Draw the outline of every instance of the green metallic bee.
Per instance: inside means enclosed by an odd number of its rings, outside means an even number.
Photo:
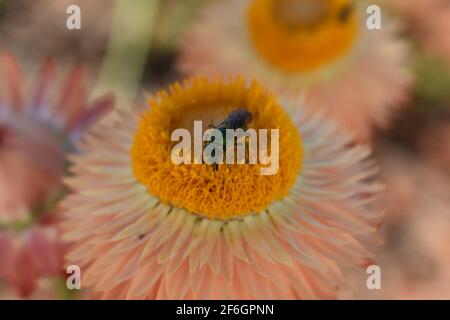
[[[237,129],[247,130],[248,126],[251,122],[253,118],[252,114],[248,111],[244,109],[239,109],[229,113],[226,119],[221,122],[217,127],[210,125],[209,128],[218,129],[222,133],[223,141],[217,141],[213,140],[204,144],[204,148],[211,144],[217,144],[223,149],[224,153],[228,146],[228,143],[226,135],[226,130],[228,129],[239,130]],[[214,171],[218,170],[218,164],[213,162],[212,166]],[[216,151],[213,151],[211,155],[214,157]]]

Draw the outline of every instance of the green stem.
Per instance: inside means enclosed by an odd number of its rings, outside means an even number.
[[[111,37],[109,42],[107,55],[101,70],[98,81],[92,93],[96,96],[107,93],[114,93],[116,97],[117,107],[122,110],[130,109],[135,100],[146,61],[147,56],[150,49],[155,19],[159,4],[159,0],[116,0]]]

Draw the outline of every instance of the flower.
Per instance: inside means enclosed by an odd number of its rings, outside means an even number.
[[[48,61],[44,66],[33,95],[26,94],[18,64],[12,55],[5,54],[1,56],[3,64],[2,76],[5,89],[0,104],[0,278],[15,288],[23,295],[31,294],[39,277],[60,274],[62,266],[63,246],[59,238],[59,232],[56,226],[54,213],[55,205],[63,194],[62,177],[65,171],[65,153],[74,150],[74,144],[84,130],[113,106],[110,97],[105,97],[90,105],[86,105],[84,88],[82,84],[82,69],[76,68],[71,74],[66,86],[57,100],[50,96],[55,74],[54,62]]]
[[[0,274],[7,283],[9,287],[13,287],[17,289],[19,295],[26,297],[32,294],[37,287],[37,280],[42,277],[55,276],[62,274],[63,256],[63,246],[60,240],[59,231],[51,224],[38,223],[40,224],[30,226],[19,233],[14,230],[4,230],[0,231],[0,251],[2,259],[0,262]]]
[[[207,7],[198,21],[185,36],[178,69],[188,74],[212,75],[219,74],[242,74],[259,80],[282,97],[296,100],[304,100],[311,108],[320,110],[340,121],[363,141],[370,137],[373,127],[388,125],[390,113],[407,99],[411,78],[409,70],[409,49],[407,44],[397,36],[398,24],[383,14],[382,30],[367,30],[366,25],[366,16],[363,2],[344,0],[234,0],[218,2]]]
[[[377,196],[380,187],[373,177],[376,170],[366,147],[352,145],[350,139],[333,125],[298,109],[292,119],[273,96],[257,83],[248,84],[240,78],[228,81],[193,78],[173,85],[166,91],[161,91],[149,101],[150,108],[141,112],[116,113],[113,121],[95,126],[82,145],[82,154],[72,157],[72,176],[66,180],[71,192],[62,204],[64,239],[71,243],[66,263],[79,265],[82,271],[83,287],[93,289],[93,297],[108,299],[161,299],[330,298],[335,297],[338,289],[344,282],[340,267],[364,265],[370,262],[371,254],[365,247],[379,243],[377,232],[381,217]],[[200,120],[206,125],[218,125],[232,110],[244,109],[252,114],[251,129],[279,129],[279,171],[273,175],[262,176],[259,169],[262,164],[219,164],[218,170],[207,164],[174,164],[171,160],[171,133],[178,128],[192,129],[193,121]]]
[[[422,44],[431,52],[435,54],[439,57],[450,63],[450,40],[448,35],[450,32],[450,4],[445,0],[393,0],[390,4],[396,11],[408,20],[410,28],[413,33]]]

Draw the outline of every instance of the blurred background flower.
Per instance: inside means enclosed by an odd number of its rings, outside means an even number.
[[[450,299],[449,281],[450,281],[448,246],[450,239],[448,231],[450,226],[450,189],[449,178],[441,172],[418,160],[411,152],[390,146],[381,151],[381,156],[383,171],[383,179],[388,186],[386,203],[387,207],[386,219],[382,231],[386,239],[386,245],[377,252],[377,262],[383,271],[383,290],[368,290],[364,283],[367,276],[364,272],[353,273],[353,291],[346,292],[343,297],[347,298],[370,299]]]
[[[398,23],[385,12],[382,30],[368,30],[366,26],[366,10],[368,3],[363,1],[337,0],[225,0],[211,5],[202,12],[198,21],[186,35],[180,62],[180,69],[189,74],[242,74],[260,80],[283,97],[296,100],[304,99],[306,104],[338,120],[353,132],[358,139],[364,141],[370,138],[374,127],[385,127],[389,122],[393,111],[405,103],[412,78],[408,68],[410,57],[408,45],[401,37]]]
[[[6,284],[16,288],[21,295],[28,296],[33,292],[40,277],[59,276],[62,272],[63,246],[55,223],[58,218],[55,212],[57,203],[63,196],[62,178],[65,172],[65,154],[74,150],[74,144],[84,130],[100,117],[112,108],[112,99],[108,97],[103,98],[90,105],[86,104],[86,95],[82,80],[82,70],[78,67],[70,74],[66,86],[59,89],[59,95],[55,95],[55,67],[52,61],[45,62],[32,91],[26,89],[28,75],[24,78],[17,62],[11,54],[1,55],[2,66],[1,70],[2,88],[0,107],[0,269],[0,277]]]

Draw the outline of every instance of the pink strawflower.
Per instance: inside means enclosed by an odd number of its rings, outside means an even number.
[[[379,201],[380,186],[374,178],[377,170],[367,147],[354,145],[349,137],[333,124],[298,107],[292,116],[288,115],[279,101],[257,83],[250,85],[241,79],[229,81],[209,81],[203,78],[194,78],[160,92],[150,102],[150,107],[141,113],[115,114],[109,123],[102,123],[95,127],[82,145],[82,154],[73,157],[73,176],[66,180],[72,192],[62,203],[64,238],[72,244],[67,256],[68,264],[79,265],[83,273],[83,286],[92,290],[95,298],[108,299],[301,299],[334,298],[346,283],[342,268],[364,266],[371,262],[370,248],[380,243],[377,233],[382,217]],[[280,128],[280,167],[277,175],[261,177],[259,169],[260,164],[220,165],[215,172],[210,164],[176,165],[171,162],[171,133],[174,128],[191,128],[195,120],[204,121],[205,125],[219,123],[231,110],[244,108],[253,114],[251,125],[255,128]]]

